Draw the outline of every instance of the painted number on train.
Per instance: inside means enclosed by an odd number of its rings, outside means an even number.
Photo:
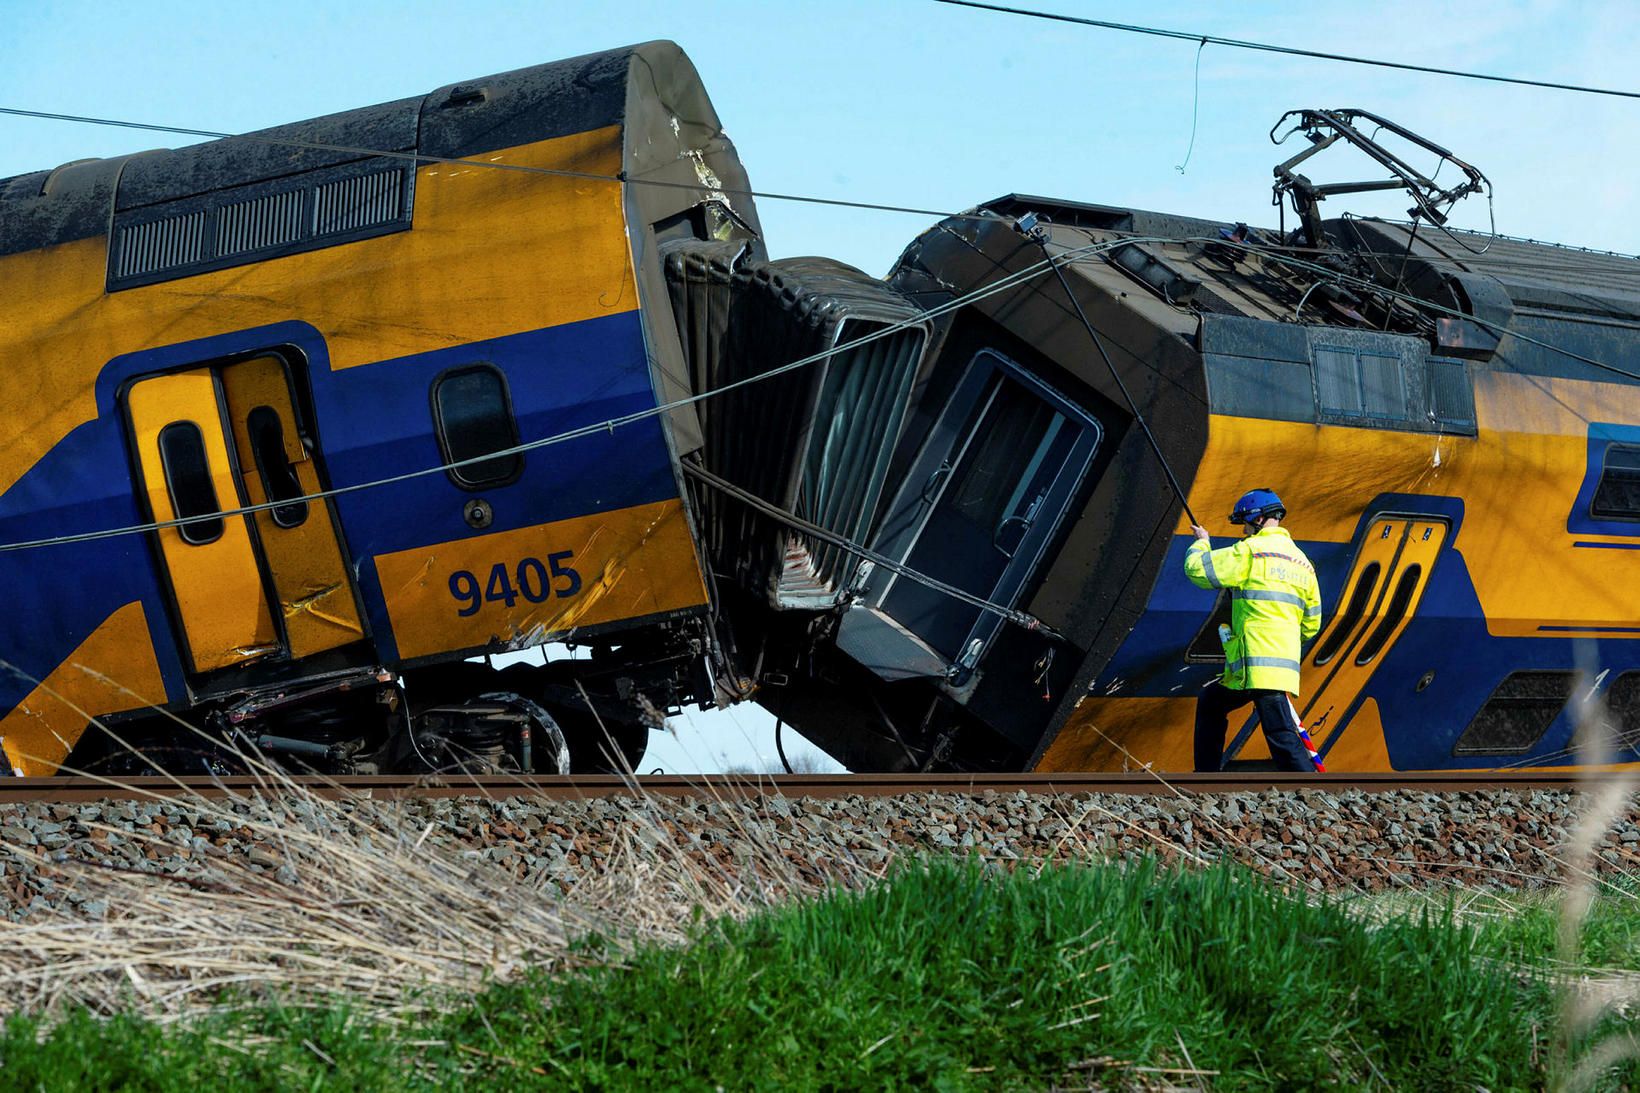
[[[500,603],[509,608],[515,605],[520,597],[531,603],[541,603],[552,597],[567,598],[575,595],[582,587],[581,575],[572,567],[573,551],[559,551],[547,555],[545,562],[535,557],[525,557],[509,570],[507,563],[497,562],[490,570],[486,581],[482,582],[471,570],[458,570],[451,574],[448,586],[452,596],[464,606],[457,611],[460,616],[475,615],[486,602]]]

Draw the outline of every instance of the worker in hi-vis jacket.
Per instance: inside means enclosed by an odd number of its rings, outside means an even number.
[[[1193,525],[1194,540],[1186,551],[1185,568],[1188,579],[1201,588],[1230,590],[1232,625],[1219,627],[1226,660],[1224,674],[1204,687],[1197,700],[1193,757],[1196,771],[1221,770],[1229,712],[1253,702],[1277,769],[1299,772],[1314,771],[1318,765],[1300,735],[1301,726],[1291,698],[1300,692],[1300,644],[1316,636],[1322,624],[1322,609],[1315,570],[1281,523],[1287,513],[1278,496],[1269,489],[1254,489],[1238,500],[1229,520],[1243,526],[1243,540],[1215,551],[1205,528]]]

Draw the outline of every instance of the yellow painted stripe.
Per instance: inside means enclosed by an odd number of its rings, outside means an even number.
[[[168,699],[150,637],[143,605],[135,601],[116,610],[0,722],[0,733],[8,765],[30,777],[53,774],[86,730],[90,717],[151,705],[163,705]]]
[[[1160,698],[1083,696],[1035,769],[1045,772],[1120,771],[1150,768],[1159,771],[1190,771],[1193,766],[1193,726],[1195,695],[1186,697]]]
[[[707,595],[683,507],[676,499],[542,525],[453,541],[376,557],[375,562],[400,655],[409,658],[499,644],[532,645],[578,628],[704,605]]]
[[[6,361],[8,397],[28,412],[0,415],[0,493],[7,489],[75,426],[95,418],[94,380],[114,356],[294,319],[310,323],[325,337],[333,368],[344,368],[636,309],[637,301],[619,183],[438,164],[417,170],[414,230],[105,295],[106,239],[98,237],[0,258],[0,356]],[[487,154],[491,161],[613,175],[622,168],[621,129],[613,126]]]

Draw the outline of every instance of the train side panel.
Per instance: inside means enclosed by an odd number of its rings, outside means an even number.
[[[267,632],[287,660],[300,623],[317,615],[346,633],[337,663],[402,661],[538,643],[552,636],[699,608],[707,596],[661,421],[654,418],[513,457],[348,492],[350,486],[401,477],[493,445],[497,395],[514,438],[541,439],[656,405],[619,182],[434,163],[416,170],[413,230],[107,293],[106,236],[0,257],[0,278],[14,290],[0,306],[14,377],[0,435],[0,542],[58,539],[189,514],[173,508],[156,446],[170,421],[137,426],[131,400],[146,378],[188,374],[226,390],[240,361],[271,357],[290,370],[290,405],[305,408],[298,438],[289,420],[275,444],[303,493],[318,483],[346,490],[306,517],[332,523],[351,589],[330,577],[279,581],[264,550],[224,562],[249,591],[265,585],[279,620]],[[160,549],[136,534],[0,554],[12,600],[0,628],[11,669],[0,682],[1,730],[11,766],[26,773],[49,773],[72,748],[90,718],[154,704],[178,704],[246,681],[214,670],[265,661],[263,649],[214,636],[206,616],[221,614],[225,569],[188,560],[221,542],[186,542],[189,525],[162,531]],[[221,508],[264,500],[246,429],[224,392],[222,419],[176,404],[177,421],[198,425]],[[612,177],[622,172],[622,128],[611,126],[490,153],[493,163]],[[233,534],[271,543],[279,511],[227,519]],[[303,577],[300,550],[283,564]]]
[[[1600,639],[1601,686],[1626,701],[1640,665],[1640,583],[1631,578],[1640,524],[1589,517],[1608,439],[1634,434],[1640,419],[1640,387],[1522,374],[1495,367],[1475,375],[1476,436],[1414,434],[1213,415],[1209,445],[1191,492],[1192,508],[1214,514],[1251,482],[1277,484],[1291,510],[1289,525],[1321,576],[1328,624],[1306,652],[1298,708],[1331,770],[1400,770],[1566,764],[1572,760],[1572,719],[1561,712],[1578,655],[1572,638]],[[1216,595],[1186,582],[1181,561],[1191,537],[1182,519],[1143,617],[1043,756],[1042,770],[1189,768],[1195,692],[1221,669],[1209,637]],[[1227,759],[1269,760],[1250,714],[1232,721]],[[1617,761],[1640,762],[1629,739]]]

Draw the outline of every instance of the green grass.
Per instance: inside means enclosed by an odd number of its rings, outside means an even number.
[[[1577,963],[1584,968],[1640,971],[1640,884],[1626,877],[1604,886],[1594,900],[1580,930]],[[1477,911],[1482,931],[1489,943],[1508,959],[1533,963],[1556,953],[1559,924],[1558,893],[1546,892],[1522,896],[1498,897],[1496,908],[1489,908],[1484,901]]]
[[[0,1080],[7,1088],[164,1090],[493,1088],[670,1089],[1035,1089],[1092,1078],[1118,1084],[1162,1077],[1139,1067],[1197,1068],[1223,1089],[1387,1086],[1399,1089],[1540,1088],[1556,1003],[1541,968],[1554,954],[1553,910],[1455,926],[1449,910],[1408,913],[1373,926],[1335,903],[1310,904],[1238,869],[1163,873],[1152,866],[1055,868],[1038,876],[939,861],[907,870],[874,890],[786,908],[743,922],[703,923],[689,948],[642,950],[622,963],[493,986],[466,1006],[407,1030],[350,1020],[344,1011],[288,1011],[264,1004],[214,1016],[183,1029],[74,1015],[41,1040],[34,1021],[14,1018],[0,1038]],[[1630,946],[1640,925],[1627,900],[1597,907],[1598,953]],[[1071,1067],[1097,1057],[1123,1064],[1107,1070]]]

